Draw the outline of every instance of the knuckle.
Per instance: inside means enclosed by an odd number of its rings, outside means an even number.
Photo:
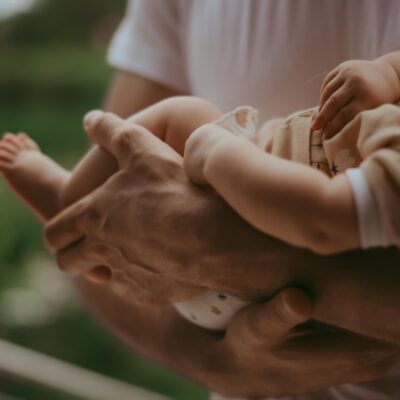
[[[102,219],[102,214],[96,208],[92,207],[88,207],[82,215],[80,219],[77,220],[77,223],[78,227],[81,227],[85,229],[89,229],[91,230],[98,227],[101,223]]]
[[[95,245],[92,251],[93,251],[94,255],[96,255],[106,262],[108,263],[112,260],[113,256],[113,250],[108,247],[104,245]]]
[[[349,86],[350,84],[352,88],[357,89],[358,89],[363,85],[364,81],[363,77],[358,74],[354,71],[352,71],[351,73],[350,71],[348,78],[349,82]]]
[[[115,136],[113,140],[113,144],[118,148],[124,149],[125,148],[130,145],[132,138],[132,132],[124,126],[124,127],[118,129]]]
[[[100,259],[98,258],[104,259],[103,255],[105,251],[105,246],[104,246],[97,244],[90,244],[86,242],[83,247],[81,256],[87,259]]]
[[[114,270],[112,276],[111,285],[111,289],[115,294],[121,298],[132,299],[137,300],[140,296],[142,294],[143,290],[139,284],[133,280],[128,278],[122,271],[118,270]]]
[[[287,325],[292,323],[292,318],[290,306],[288,303],[286,296],[281,295],[277,301],[276,305],[273,309],[273,313],[274,319],[277,323]]]
[[[288,319],[281,307],[276,307],[273,311],[272,317],[276,324],[278,325],[286,324],[288,323]]]

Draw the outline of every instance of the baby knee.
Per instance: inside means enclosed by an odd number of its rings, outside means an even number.
[[[185,111],[189,113],[201,114],[206,115],[214,115],[218,118],[220,116],[221,112],[216,105],[209,101],[203,98],[196,96],[178,96],[171,99],[171,104],[174,108],[176,110],[180,109],[181,111]]]

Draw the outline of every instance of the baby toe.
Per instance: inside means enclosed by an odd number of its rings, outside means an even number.
[[[39,147],[36,142],[35,142],[24,132],[20,132],[19,134],[18,132],[18,137],[25,147],[31,150],[39,150]]]
[[[21,149],[18,138],[15,134],[7,133],[5,134],[4,134],[2,139],[0,143],[7,144],[8,144],[8,147],[12,148],[17,152],[19,152]]]
[[[19,147],[12,142],[8,141],[5,139],[3,139],[0,143],[0,150],[4,151],[3,152],[11,154],[13,156],[14,156],[20,151]]]
[[[6,151],[1,148],[0,149],[0,162],[3,163],[7,163],[5,164],[11,163],[14,161],[15,157],[16,156],[10,153],[11,152]]]

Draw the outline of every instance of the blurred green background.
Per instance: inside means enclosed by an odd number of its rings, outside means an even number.
[[[81,127],[82,116],[87,111],[100,106],[112,73],[105,61],[105,53],[112,33],[123,14],[126,0],[37,0],[29,10],[9,18],[0,19],[0,133],[26,131],[38,142],[43,151],[66,167],[71,167],[86,151],[88,143]],[[9,190],[0,177],[0,263],[2,278],[0,282],[0,336],[13,342],[105,374],[164,394],[174,399],[207,399],[205,391],[170,372],[132,353],[97,324],[79,303],[67,277],[58,271],[53,260],[42,245],[42,227]],[[0,393],[24,399],[56,400],[70,397],[0,374]]]

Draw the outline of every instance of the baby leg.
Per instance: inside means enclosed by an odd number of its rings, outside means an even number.
[[[0,142],[0,171],[16,193],[39,218],[44,221],[48,220],[60,210],[59,196],[64,183],[69,177],[70,173],[41,152],[37,144],[30,139],[26,134],[21,133],[17,135],[9,134],[5,134],[3,138]]]
[[[7,133],[0,142],[0,171],[16,193],[41,220],[48,220],[63,208],[84,196],[99,186],[110,176],[117,171],[117,163],[114,157],[102,149],[96,146],[84,157],[71,174],[40,151],[39,147],[25,134],[12,135]],[[129,121],[145,127],[176,150],[182,154],[186,140],[197,127],[215,120],[222,115],[210,102],[193,97],[183,96],[168,99],[160,102],[132,116]]]
[[[128,119],[129,122],[143,126],[170,146],[179,153],[183,154],[184,146],[187,139],[194,130],[200,126],[220,118],[222,114],[216,107],[206,100],[190,96],[181,96],[167,99],[157,103],[137,113]],[[117,171],[117,162],[113,156],[98,146],[94,146],[76,167],[69,179],[64,182],[61,197],[61,203],[64,208],[98,187]]]

